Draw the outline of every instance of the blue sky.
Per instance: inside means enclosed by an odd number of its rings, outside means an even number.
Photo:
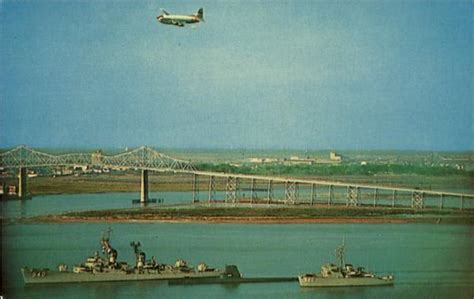
[[[473,4],[469,1],[431,2],[417,1],[320,1],[121,1],[1,1],[0,80],[0,147],[26,144],[36,147],[132,147],[144,144],[164,148],[247,148],[469,150],[474,150],[473,52]],[[155,20],[161,6],[174,13],[192,14],[202,5],[206,22],[196,26],[183,28],[158,24]]]

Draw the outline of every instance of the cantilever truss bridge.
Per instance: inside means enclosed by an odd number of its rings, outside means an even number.
[[[83,165],[125,169],[126,168],[138,169],[142,170],[140,202],[146,203],[148,199],[148,171],[163,172],[185,173],[193,175],[192,185],[193,197],[193,202],[199,201],[199,178],[207,177],[208,181],[205,200],[210,203],[216,202],[233,203],[245,202],[250,203],[317,204],[343,204],[350,206],[373,205],[410,207],[417,209],[436,206],[440,209],[448,207],[461,209],[465,208],[465,201],[469,200],[469,207],[472,207],[474,194],[415,189],[378,185],[371,185],[334,181],[292,178],[276,176],[264,176],[229,173],[199,171],[190,162],[169,157],[149,147],[144,146],[131,151],[109,156],[103,154],[99,151],[92,153],[76,153],[55,155],[35,150],[25,146],[19,146],[11,150],[0,154],[0,168],[19,168],[19,197],[27,193],[26,174],[26,168]],[[225,187],[224,199],[218,199],[216,189],[218,185],[218,179]],[[245,197],[241,191],[249,191],[249,196]],[[278,187],[283,188],[278,196]],[[452,203],[457,199],[457,205]]]
[[[156,171],[185,171],[187,172],[195,170],[189,162],[172,158],[165,155],[149,147],[144,146],[131,151],[110,156],[104,155],[100,152],[90,153],[75,153],[59,155],[54,155],[38,151],[25,146],[19,146],[11,150],[0,154],[0,166],[6,168],[18,168],[22,167],[26,168],[39,167],[79,165],[84,165],[108,167],[116,167],[129,168],[146,169]]]

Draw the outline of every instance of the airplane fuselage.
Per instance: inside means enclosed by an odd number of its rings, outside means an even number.
[[[189,24],[196,23],[200,22],[200,19],[196,16],[176,15],[161,15],[157,17],[158,22],[169,25],[184,26],[184,24]]]
[[[199,21],[204,21],[203,16],[203,12],[204,12],[203,8],[199,8],[199,9],[195,14],[191,15],[173,15],[163,9],[162,8],[163,14],[158,16],[157,19],[160,23],[168,25],[172,25],[176,26],[183,27],[187,24],[191,24],[201,22]]]

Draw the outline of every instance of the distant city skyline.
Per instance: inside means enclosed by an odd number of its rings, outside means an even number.
[[[198,149],[292,149],[474,151],[473,51],[473,4],[469,1],[439,2],[424,1],[410,2],[395,1],[365,2],[234,1],[229,3],[211,1],[165,2],[147,1],[6,1],[0,3],[0,102],[0,148],[26,144],[33,147],[62,148],[133,148],[145,144],[156,148]],[[203,6],[205,23],[181,28],[159,24],[156,19],[160,6],[173,13],[192,14]]]

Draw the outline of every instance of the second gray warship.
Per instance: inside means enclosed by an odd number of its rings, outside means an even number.
[[[372,286],[393,285],[394,281],[393,275],[389,275],[378,277],[372,273],[367,271],[362,267],[355,268],[352,264],[346,264],[344,258],[345,245],[343,241],[343,245],[336,249],[336,256],[339,261],[339,266],[331,263],[325,264],[321,267],[321,273],[310,273],[302,274],[298,276],[299,283],[301,287],[332,287],[365,286]]]
[[[220,277],[224,274],[224,270],[208,267],[205,263],[201,263],[196,267],[190,267],[183,259],[178,259],[174,265],[159,264],[154,256],[150,260],[146,260],[146,255],[140,248],[140,242],[131,242],[131,246],[134,250],[136,261],[133,266],[125,262],[117,262],[118,251],[112,247],[110,241],[110,229],[101,237],[101,245],[104,256],[99,255],[99,252],[95,252],[94,256],[88,257],[85,262],[78,265],[73,266],[72,271],[64,264],[59,264],[58,269],[56,270],[32,268],[25,267],[21,269],[25,284],[52,283],[93,282],[149,280],[199,279],[202,278],[215,278]]]

